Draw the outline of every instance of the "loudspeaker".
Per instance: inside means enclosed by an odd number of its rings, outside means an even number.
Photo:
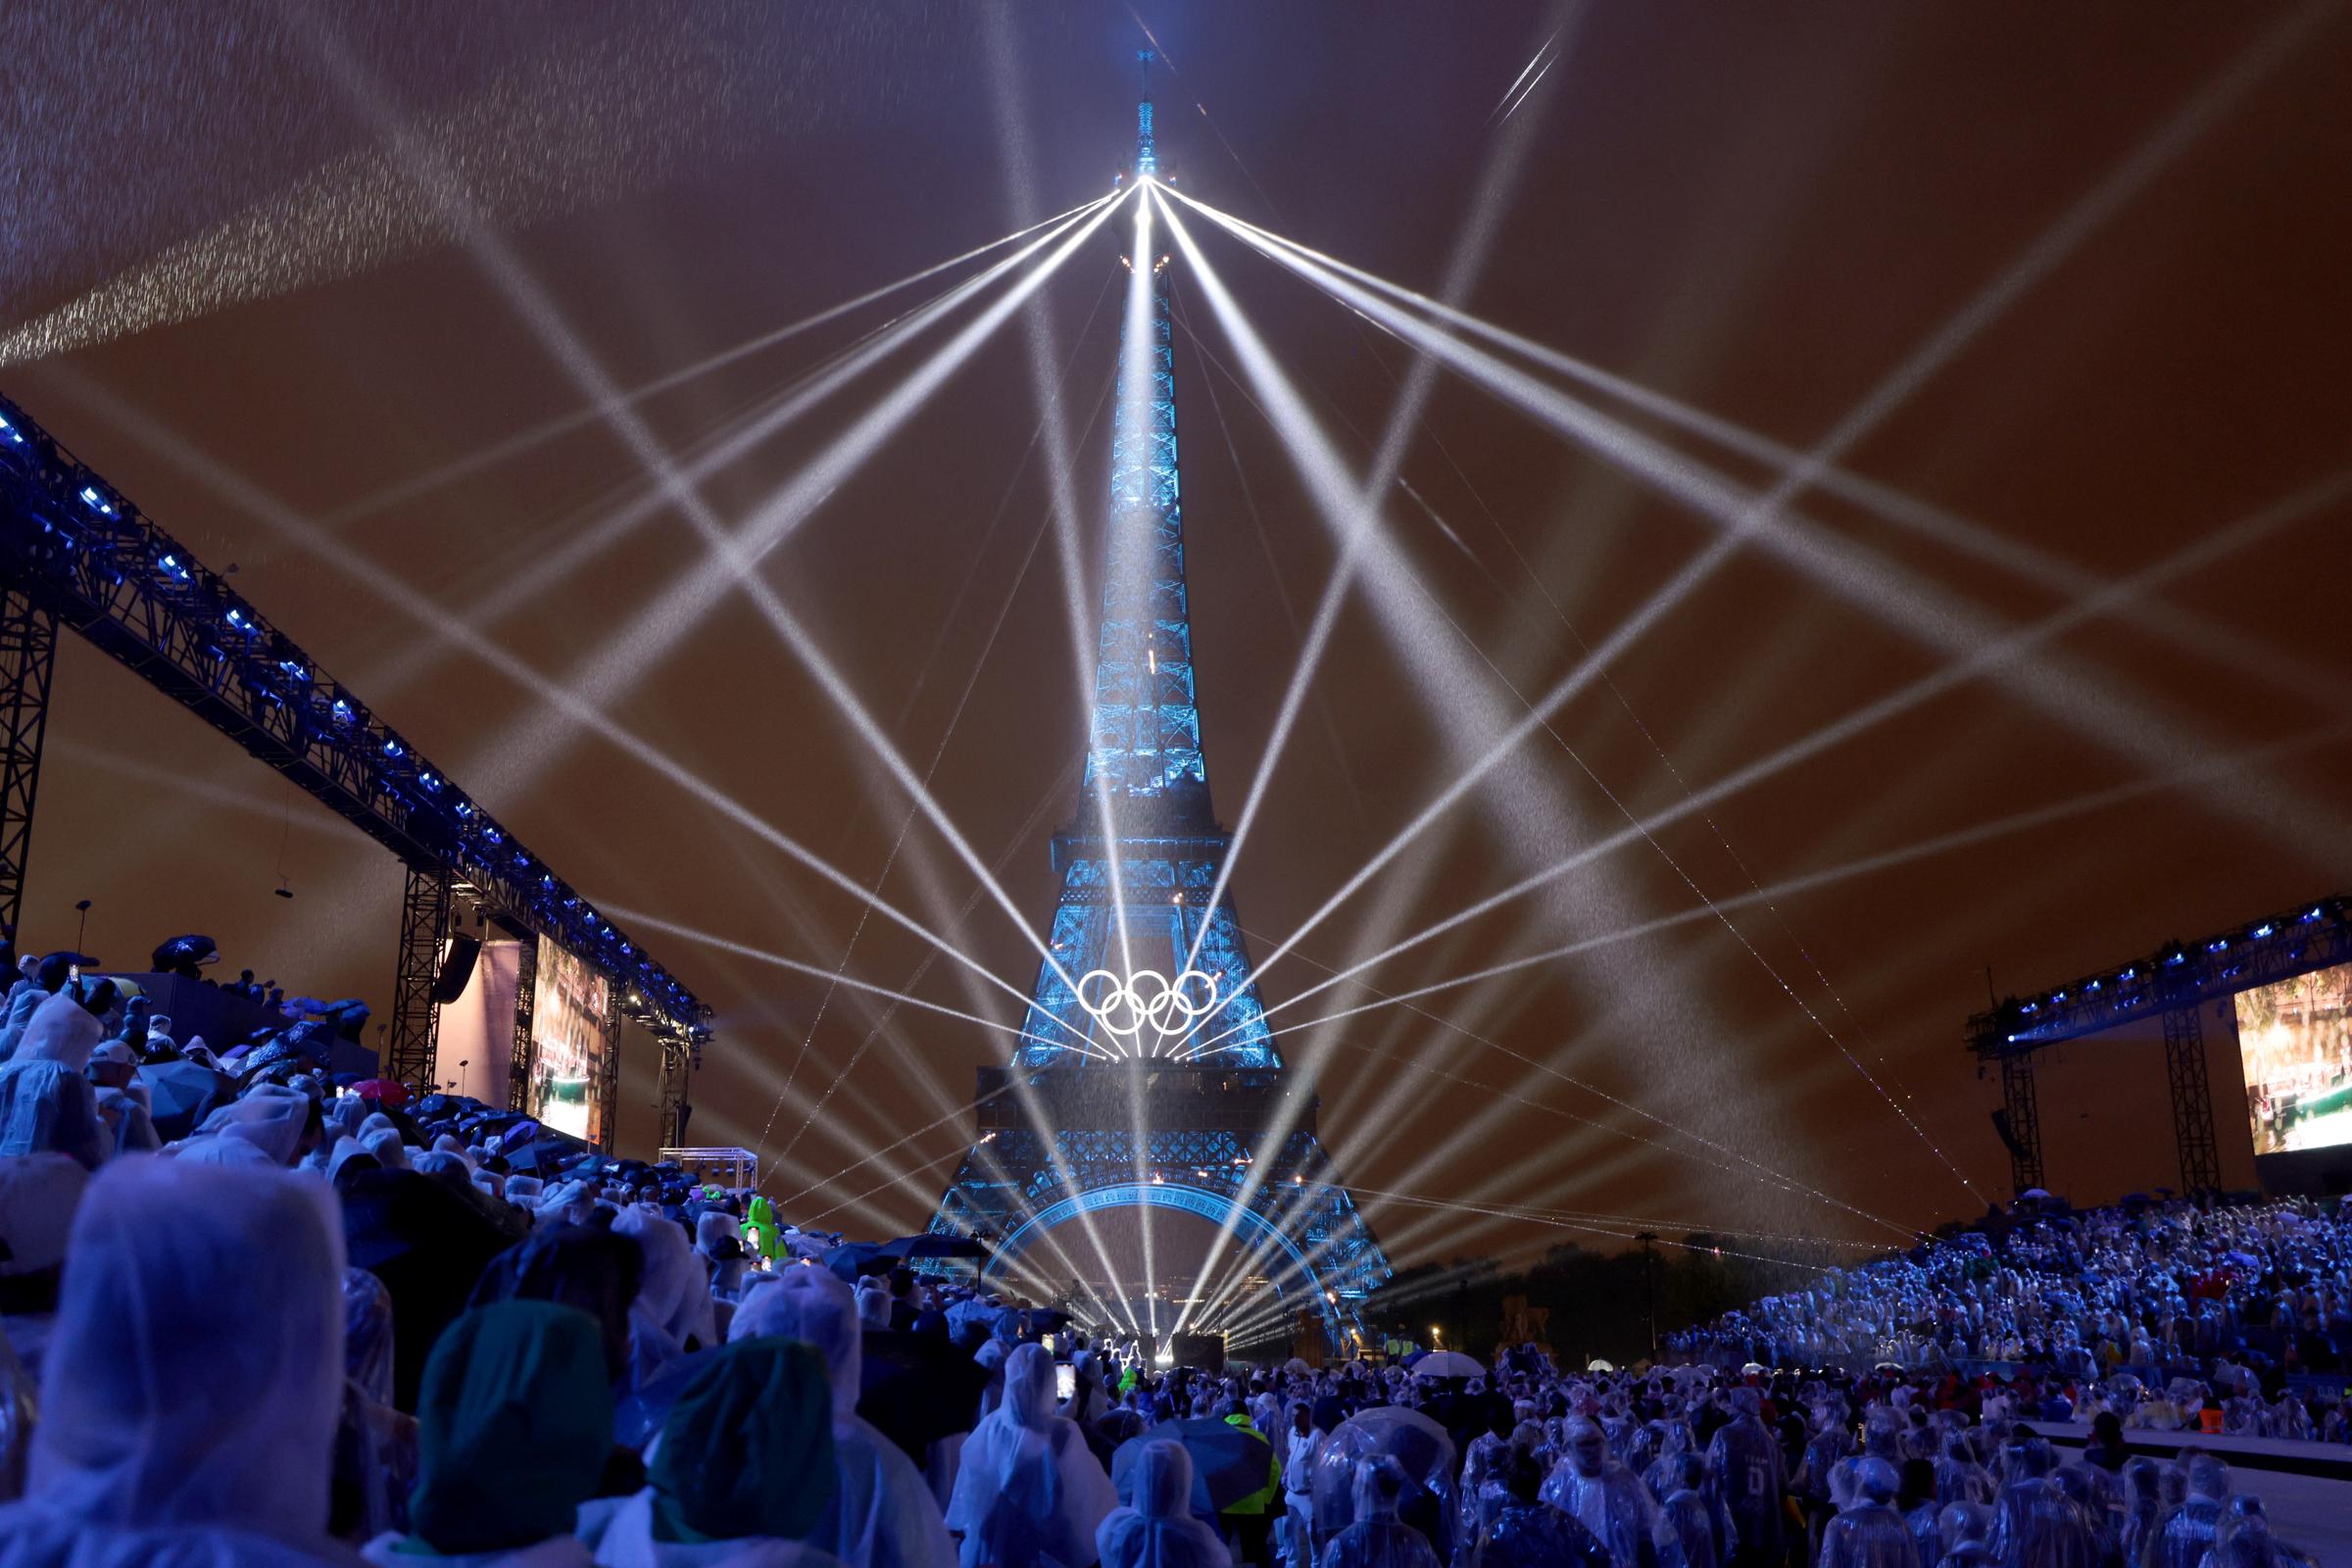
[[[432,986],[431,999],[436,1005],[451,1004],[460,998],[466,989],[478,956],[481,944],[478,938],[460,934],[453,934],[441,968]]]

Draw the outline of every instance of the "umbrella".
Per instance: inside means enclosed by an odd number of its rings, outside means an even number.
[[[1310,1375],[1313,1369],[1303,1358],[1294,1356],[1284,1363],[1283,1371],[1288,1374]]]
[[[2047,1190],[2038,1187],[2026,1190],[2018,1195],[2021,1200],[2049,1200],[2052,1196]]]
[[[984,1259],[990,1255],[986,1247],[978,1241],[950,1234],[933,1232],[909,1237],[904,1237],[881,1245],[881,1253],[905,1260],[954,1258]]]
[[[879,1244],[858,1243],[835,1248],[824,1259],[824,1265],[842,1279],[854,1285],[862,1275],[886,1273],[896,1266],[897,1259],[886,1254]]]
[[[857,1413],[890,1438],[920,1466],[932,1443],[971,1429],[977,1417],[979,1397],[988,1381],[988,1372],[942,1336],[869,1328],[862,1333],[860,1390]]]
[[[159,1136],[168,1144],[187,1137],[212,1109],[234,1097],[237,1080],[194,1060],[180,1059],[140,1066],[136,1072],[148,1089],[152,1105],[151,1116]]]
[[[217,944],[211,937],[199,934],[186,934],[170,939],[153,950],[151,960],[154,971],[169,971],[184,964],[199,964],[218,957]]]
[[[1112,1477],[1115,1486],[1133,1466],[1147,1442],[1179,1442],[1192,1458],[1195,1474],[1190,1512],[1207,1518],[1268,1487],[1271,1473],[1272,1448],[1264,1439],[1215,1418],[1205,1417],[1159,1424],[1143,1437],[1123,1443],[1113,1454]]]
[[[1411,1366],[1415,1376],[1439,1378],[1481,1376],[1486,1369],[1479,1361],[1459,1351],[1436,1350],[1416,1359]]]
[[[1369,1440],[1372,1451],[1395,1457],[1410,1479],[1420,1483],[1441,1472],[1450,1474],[1455,1446],[1446,1428],[1431,1416],[1404,1406],[1376,1406],[1355,1413],[1340,1429],[1354,1428]]]
[[[946,1312],[952,1335],[960,1335],[969,1325],[976,1324],[991,1331],[1002,1318],[1005,1308],[976,1297],[955,1301],[949,1305]]]
[[[407,1102],[410,1092],[406,1085],[396,1080],[377,1078],[363,1081],[354,1085],[351,1092],[361,1098],[392,1104],[402,1104]]]

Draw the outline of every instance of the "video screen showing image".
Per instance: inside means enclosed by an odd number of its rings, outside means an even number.
[[[533,1076],[526,1102],[528,1113],[543,1124],[602,1148],[604,1141],[597,1091],[601,1068],[613,1045],[608,1034],[608,983],[604,975],[563,948],[541,939],[538,950],[532,1019],[535,1054]]]
[[[2257,1155],[2352,1144],[2352,965],[2340,965],[2235,995],[2234,1004],[2250,1121]]]

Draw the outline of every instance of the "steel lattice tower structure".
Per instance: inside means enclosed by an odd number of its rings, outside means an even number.
[[[1390,1274],[1389,1263],[1317,1142],[1312,1091],[1291,1080],[1275,1049],[1234,908],[1217,891],[1231,841],[1214,816],[1201,743],[1185,571],[1168,258],[1152,254],[1149,191],[1139,194],[1114,406],[1106,560],[1087,761],[1075,820],[1051,841],[1059,893],[1017,1052],[1009,1068],[981,1068],[974,1143],[948,1189],[931,1228],[993,1238],[1001,1267],[1059,1223],[1102,1207],[1154,1206],[1187,1210],[1231,1228],[1246,1256],[1261,1256],[1292,1308],[1316,1310],[1335,1349],[1360,1329],[1355,1303]],[[1139,104],[1135,178],[1144,183],[1158,172],[1149,95]]]

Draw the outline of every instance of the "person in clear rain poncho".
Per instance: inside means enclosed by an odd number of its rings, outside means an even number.
[[[648,1461],[648,1486],[614,1512],[596,1545],[594,1561],[603,1568],[835,1568],[839,1560],[806,1540],[823,1519],[835,1487],[831,1389],[818,1353],[797,1341],[764,1337],[739,1340],[700,1358],[666,1416]]]
[[[1735,1544],[1730,1561],[1740,1568],[1758,1568],[1780,1562],[1784,1554],[1783,1511],[1784,1462],[1782,1446],[1760,1418],[1761,1398],[1753,1388],[1740,1387],[1731,1391],[1732,1419],[1717,1431],[1708,1446],[1706,1464],[1718,1497],[1732,1522]]]
[[[1662,1523],[1657,1535],[1661,1563],[1667,1568],[1720,1568],[1730,1560],[1735,1536],[1729,1514],[1708,1489],[1705,1462],[1698,1454],[1685,1450],[1666,1461],[1665,1490],[1660,1501]]]
[[[1438,1555],[1424,1535],[1401,1522],[1397,1515],[1398,1504],[1410,1482],[1395,1459],[1383,1456],[1359,1461],[1355,1468],[1351,1506],[1354,1520],[1316,1554],[1318,1568],[1441,1568]]]
[[[1504,1498],[1484,1528],[1469,1557],[1469,1568],[1613,1568],[1608,1549],[1582,1524],[1540,1498],[1544,1470],[1533,1452],[1513,1445],[1499,1466]],[[1682,1564],[1677,1568],[1712,1568],[1713,1558]]]
[[[1102,1568],[1231,1568],[1231,1556],[1217,1532],[1189,1512],[1195,1472],[1189,1452],[1177,1442],[1158,1441],[1144,1444],[1134,1462],[1131,1480],[1132,1503],[1111,1510],[1097,1531],[1096,1542]]]
[[[823,1517],[806,1539],[855,1568],[953,1568],[956,1552],[923,1475],[898,1446],[857,1414],[861,1379],[862,1333],[850,1286],[824,1268],[788,1267],[748,1296],[732,1319],[730,1341],[778,1336],[808,1344],[823,1362],[828,1379],[837,1486]]]
[[[623,1209],[612,1225],[612,1233],[632,1238],[641,1249],[643,1264],[637,1296],[629,1308],[630,1387],[620,1405],[616,1429],[621,1443],[634,1446],[650,1439],[674,1396],[690,1353],[717,1344],[714,1309],[709,1293],[707,1269],[681,1226],[657,1210],[641,1204]]]
[[[1097,1558],[1096,1532],[1117,1501],[1113,1486],[1073,1423],[1055,1413],[1053,1359],[1042,1346],[1022,1343],[1004,1361],[1003,1396],[996,1408],[980,1421],[964,1444],[946,1524],[962,1536],[959,1558],[963,1568],[1089,1567]]]
[[[330,1467],[344,1381],[341,1232],[327,1187],[293,1173],[137,1157],[110,1164],[90,1185],[74,1221],[56,1327],[45,1361],[24,1499],[0,1507],[0,1568],[302,1568],[356,1560],[326,1536]]]
[[[0,1155],[54,1152],[70,1155],[86,1169],[94,1170],[113,1152],[115,1138],[98,1109],[95,1087],[85,1075],[86,1064],[101,1036],[102,1024],[68,991],[45,997],[33,1009],[17,1049],[0,1068]]]
[[[1907,1521],[1893,1506],[1899,1481],[1893,1467],[1883,1459],[1874,1457],[1857,1461],[1851,1474],[1851,1496],[1825,1527],[1819,1568],[1920,1568],[1918,1547]]]
[[[2126,1460],[2123,1473],[2125,1509],[2119,1525],[2121,1549],[2126,1564],[2137,1565],[2143,1560],[2147,1544],[2158,1529],[2163,1506],[2161,1494],[2161,1466],[2152,1457],[2136,1456]]]
[[[386,1566],[428,1560],[461,1568],[588,1568],[589,1550],[572,1533],[577,1509],[594,1488],[612,1442],[612,1398],[606,1376],[601,1331],[594,1319],[576,1309],[542,1301],[513,1300],[475,1309],[456,1320],[437,1343],[424,1375],[420,1402],[420,1475],[410,1504],[412,1534],[380,1536],[366,1548],[367,1560]]]
[[[2184,1500],[2160,1523],[2149,1552],[2147,1568],[2199,1568],[2215,1542],[2230,1494],[2230,1479],[2225,1462],[2201,1450],[2190,1455],[2185,1468],[2187,1493]]]
[[[1602,1542],[1621,1565],[1646,1562],[1654,1553],[1651,1542],[1659,1517],[1656,1505],[1638,1476],[1612,1460],[1603,1432],[1592,1420],[1579,1416],[1568,1423],[1565,1434],[1566,1451],[1542,1489],[1543,1498],[1575,1518]]]

